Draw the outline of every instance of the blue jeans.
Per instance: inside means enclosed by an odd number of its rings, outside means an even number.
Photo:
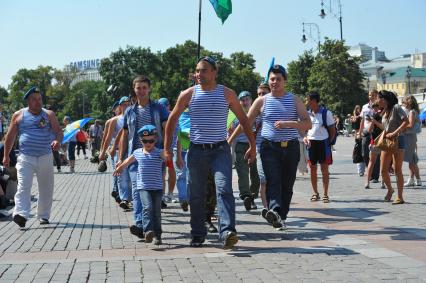
[[[111,177],[113,178],[113,186],[112,191],[117,192],[119,192],[118,183],[119,178],[120,177],[116,176]],[[112,171],[114,171],[116,167],[116,158],[111,158],[111,163]],[[120,195],[120,199],[122,199],[121,197]]]
[[[141,228],[143,227],[142,212],[143,207],[139,191],[137,189],[137,179],[138,163],[139,162],[135,161],[128,167],[130,179],[131,181],[132,190],[133,208],[133,212],[135,224],[137,227]]]
[[[145,232],[150,231],[154,231],[155,236],[159,237],[162,233],[161,224],[161,210],[162,190],[138,190],[139,195],[143,205],[143,210],[142,214],[143,216],[143,229]]]
[[[232,184],[232,159],[229,145],[225,143],[213,149],[202,149],[191,144],[187,154],[188,168],[188,188],[191,210],[190,208],[191,217],[190,221],[191,227],[191,235],[196,236],[205,237],[207,233],[205,222],[206,191],[207,177],[210,168],[215,179],[219,221],[219,236],[222,241],[227,231],[232,231],[236,232],[235,227],[235,199],[233,195]]]
[[[182,169],[178,168],[177,163],[176,165],[177,157],[177,150],[174,150],[173,161],[174,166],[176,174],[176,184],[178,192],[179,201],[182,203],[184,201],[188,201],[187,184],[187,177],[188,173],[187,166],[187,159],[186,161],[187,152],[182,150],[181,154],[182,158],[184,161],[184,166]]]
[[[118,177],[118,188],[120,199],[125,201],[129,201],[130,199],[131,184],[130,180],[129,169],[128,167],[123,169],[121,173]],[[114,157],[114,162],[116,163],[118,158],[118,151]]]
[[[68,147],[68,159],[71,160],[75,160],[75,150],[77,143],[76,141],[70,141]]]
[[[284,221],[287,217],[293,193],[293,186],[295,181],[298,164],[300,157],[300,149],[298,140],[288,142],[287,147],[281,147],[280,143],[274,143],[264,140],[261,145],[260,152],[263,167],[266,179],[266,196],[269,204],[269,208],[277,212]]]

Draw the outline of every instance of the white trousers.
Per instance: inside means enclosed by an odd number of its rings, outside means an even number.
[[[15,195],[15,205],[13,215],[19,214],[28,220],[31,208],[31,191],[34,173],[37,178],[39,195],[38,199],[37,218],[49,219],[53,200],[54,177],[53,162],[53,154],[49,154],[37,157],[20,154],[18,157],[16,166],[17,170],[18,185],[16,194]]]

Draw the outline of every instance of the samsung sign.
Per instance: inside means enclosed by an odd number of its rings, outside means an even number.
[[[73,67],[79,70],[79,71],[91,69],[98,69],[100,66],[101,60],[99,59],[94,59],[92,60],[88,60],[73,62],[70,63],[70,67]]]

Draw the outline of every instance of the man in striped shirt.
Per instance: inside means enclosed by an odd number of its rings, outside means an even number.
[[[226,125],[229,107],[235,113],[248,138],[250,145],[245,157],[251,164],[255,159],[256,152],[255,142],[250,125],[234,91],[216,83],[217,71],[216,62],[210,57],[203,57],[198,62],[196,68],[196,79],[198,84],[185,90],[180,94],[174,109],[171,113],[166,127],[165,150],[166,157],[171,160],[173,156],[171,146],[173,134],[178,118],[185,109],[189,108],[191,124],[190,129],[190,145],[187,157],[187,161],[189,173],[188,180],[188,188],[190,197],[191,217],[191,240],[190,245],[194,247],[200,247],[204,242],[207,230],[204,224],[205,220],[205,204],[206,184],[209,168],[213,173],[216,185],[219,219],[219,236],[224,249],[231,249],[238,241],[235,226],[235,201],[232,189],[232,159],[229,145],[226,140],[227,132]]]
[[[266,192],[269,208],[265,216],[267,220],[273,227],[281,230],[286,228],[286,220],[290,205],[293,193],[293,187],[296,177],[297,168],[300,157],[299,139],[299,130],[304,132],[311,128],[312,124],[304,104],[300,98],[285,90],[287,75],[285,68],[280,65],[273,65],[268,72],[269,78],[269,85],[272,92],[256,99],[249,111],[248,116],[249,123],[253,124],[257,116],[261,115],[262,119],[262,128],[261,133],[263,140],[260,147],[260,154],[266,179]]]

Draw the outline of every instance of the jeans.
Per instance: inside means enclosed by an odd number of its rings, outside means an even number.
[[[133,213],[134,217],[135,225],[140,228],[143,228],[142,211],[143,207],[139,191],[137,189],[137,179],[138,163],[139,162],[135,161],[128,167],[130,179],[131,181],[132,190],[133,208]]]
[[[240,193],[240,197],[243,201],[245,197],[257,198],[259,193],[259,189],[260,183],[257,168],[256,161],[249,165],[244,157],[245,154],[249,147],[249,143],[243,143],[237,142],[235,147],[236,159],[235,163],[236,169],[238,176],[238,184]]]
[[[184,161],[184,165],[182,169],[178,168],[177,163],[176,165],[177,157],[177,150],[174,150],[173,161],[174,166],[176,174],[176,184],[178,192],[179,201],[182,203],[184,201],[188,201],[187,182],[187,177],[188,173],[187,166],[187,159],[186,161],[187,152],[182,150],[181,154],[182,158]]]
[[[142,211],[143,219],[143,229],[145,232],[150,231],[154,231],[155,236],[160,237],[162,233],[161,224],[161,210],[162,190],[138,190],[139,195],[143,205],[143,213]]]
[[[68,159],[71,160],[75,160],[75,149],[77,144],[78,143],[74,141],[70,141],[68,147]]]
[[[118,187],[118,178],[120,177],[116,176],[112,176],[113,180],[113,186],[112,191],[117,192],[119,192]],[[115,158],[111,158],[111,163],[112,171],[114,171],[116,166],[115,167],[116,162],[116,159]],[[120,198],[121,200],[121,197]]]
[[[129,169],[128,167],[123,169],[121,173],[118,177],[118,189],[119,195],[121,200],[128,201],[130,200],[131,183],[130,180]],[[115,164],[117,162],[118,158],[118,154],[116,153],[114,157]]]
[[[262,142],[260,152],[261,157],[266,180],[266,194],[269,205],[269,208],[279,213],[281,219],[285,220],[287,217],[293,193],[293,187],[296,177],[297,169],[300,156],[300,149],[298,140],[288,142],[287,147],[281,147],[280,143],[275,143],[267,141]]]
[[[224,238],[226,232],[231,231],[236,232],[235,227],[235,200],[232,189],[232,159],[229,145],[226,142],[213,149],[202,149],[191,144],[187,156],[189,174],[188,175],[188,189],[190,198],[191,216],[190,222],[191,226],[191,235],[196,236],[205,237],[207,233],[205,222],[206,185],[209,171],[211,169],[215,181],[218,206],[219,225],[219,235],[220,239]]]

